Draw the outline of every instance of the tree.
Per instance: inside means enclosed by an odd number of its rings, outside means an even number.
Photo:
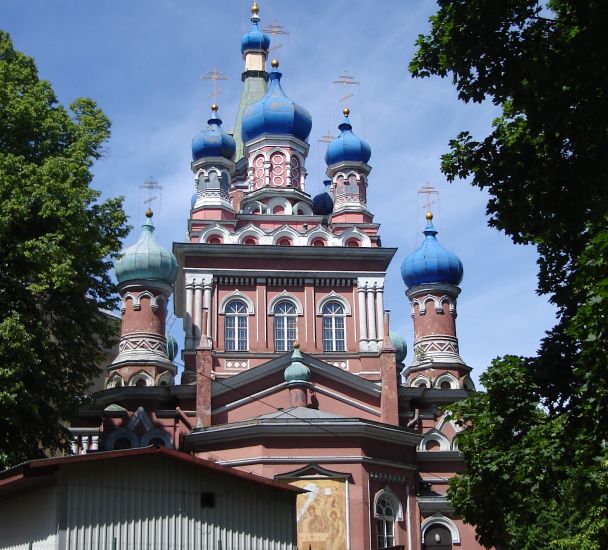
[[[535,357],[497,359],[482,378],[486,389],[455,408],[454,413],[467,427],[458,443],[468,463],[468,472],[453,482],[449,490],[457,512],[476,525],[480,542],[500,548],[608,548],[608,422],[608,338],[605,331],[608,312],[608,187],[605,176],[608,155],[608,48],[604,35],[608,24],[608,5],[598,0],[504,0],[440,0],[429,34],[418,38],[418,49],[409,67],[415,77],[451,76],[460,99],[466,102],[490,100],[502,110],[489,136],[478,140],[465,131],[450,142],[450,151],[442,157],[442,169],[449,181],[469,177],[473,185],[489,191],[489,224],[509,235],[515,243],[536,245],[539,254],[538,291],[557,306],[557,324],[546,334]]]
[[[68,110],[59,104],[49,83],[39,79],[33,59],[15,50],[7,33],[0,31],[0,422],[0,465],[8,466],[67,446],[68,434],[64,427],[84,402],[86,390],[97,369],[103,348],[111,342],[115,330],[99,312],[116,307],[116,291],[108,272],[128,230],[121,198],[99,202],[99,192],[90,188],[92,163],[102,155],[102,144],[109,136],[110,122],[91,99],[76,99]]]

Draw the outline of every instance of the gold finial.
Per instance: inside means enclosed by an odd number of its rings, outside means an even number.
[[[433,214],[430,210],[426,212],[425,217],[427,221],[431,221],[433,218]]]
[[[274,58],[271,63],[271,66],[276,69],[277,68],[279,67],[279,63],[278,59]]]
[[[297,340],[293,342],[293,347],[294,349],[298,349],[300,348],[300,344]]]
[[[211,106],[211,108],[212,112],[216,113],[218,110],[218,105],[214,103]]]
[[[258,15],[259,11],[259,7],[257,3],[257,2],[254,1],[251,7],[251,13],[254,15]]]
[[[346,106],[343,110],[343,113],[345,117],[348,117],[350,113],[350,109],[347,107]]]
[[[153,210],[152,212],[151,208],[148,208],[145,213],[145,215],[147,218],[151,218],[153,215]]]

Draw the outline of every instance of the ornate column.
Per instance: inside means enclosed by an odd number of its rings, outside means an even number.
[[[358,304],[359,326],[359,351],[367,351],[368,348],[367,335],[366,308],[365,303],[365,286],[364,288],[363,283],[360,279],[358,282],[357,294],[358,292]]]
[[[369,328],[368,334],[369,342],[369,347],[371,351],[377,349],[376,321],[375,294],[375,288],[368,285],[366,289],[367,305],[368,328]]]
[[[203,281],[196,281],[194,287],[194,320],[193,318],[194,326],[193,335],[195,347],[199,345],[202,333],[202,320],[203,298]]]
[[[383,285],[381,284],[376,287],[376,308],[377,330],[378,347],[381,348],[384,336],[384,310],[383,289]]]
[[[186,314],[184,317],[184,327],[186,335],[186,349],[190,349],[194,347],[193,322],[193,305],[194,285],[194,281],[191,279],[186,282],[185,291],[185,310]]]
[[[206,337],[211,339],[211,297],[212,283],[212,279],[208,279],[204,281],[204,297],[203,308],[207,311],[206,320],[206,325],[204,328]]]

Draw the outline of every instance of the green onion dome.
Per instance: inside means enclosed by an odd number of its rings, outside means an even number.
[[[299,348],[299,343],[295,342],[293,346],[294,348],[292,355],[292,361],[289,366],[285,370],[284,375],[285,381],[289,383],[300,382],[309,382],[311,374],[308,367],[300,361],[302,358]]]
[[[153,213],[149,208],[146,214],[146,221],[142,226],[142,234],[136,243],[123,251],[121,258],[115,262],[115,274],[119,283],[135,280],[141,280],[160,281],[171,285],[176,279],[178,268],[175,256],[170,252],[159,245],[153,236],[154,228],[151,220]]]

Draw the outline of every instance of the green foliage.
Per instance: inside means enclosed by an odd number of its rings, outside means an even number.
[[[115,327],[109,325],[100,309],[112,310],[116,302],[115,289],[108,272],[128,230],[120,198],[99,202],[99,193],[90,188],[92,163],[102,155],[102,144],[109,136],[110,122],[90,99],[77,99],[68,110],[59,105],[49,82],[39,80],[34,60],[14,49],[8,33],[0,32],[0,418],[3,427],[0,434],[0,466],[7,466],[67,446],[65,424],[83,403],[86,389],[95,374],[104,347],[110,344]]]
[[[506,233],[515,243],[536,245],[539,253],[538,290],[557,306],[557,324],[544,337],[537,356],[525,359],[506,357],[495,361],[483,378],[487,391],[474,396],[457,407],[455,415],[468,426],[458,441],[468,463],[468,472],[453,482],[450,491],[458,513],[476,526],[481,543],[499,548],[608,548],[607,424],[608,400],[608,187],[605,174],[608,155],[608,48],[605,36],[608,25],[608,4],[601,1],[551,0],[544,2],[533,0],[440,0],[428,35],[419,37],[418,50],[409,67],[415,76],[451,76],[461,100],[479,102],[488,100],[503,109],[489,136],[478,140],[465,130],[450,142],[450,151],[442,157],[442,169],[449,181],[469,177],[473,185],[489,191],[489,224]]]

